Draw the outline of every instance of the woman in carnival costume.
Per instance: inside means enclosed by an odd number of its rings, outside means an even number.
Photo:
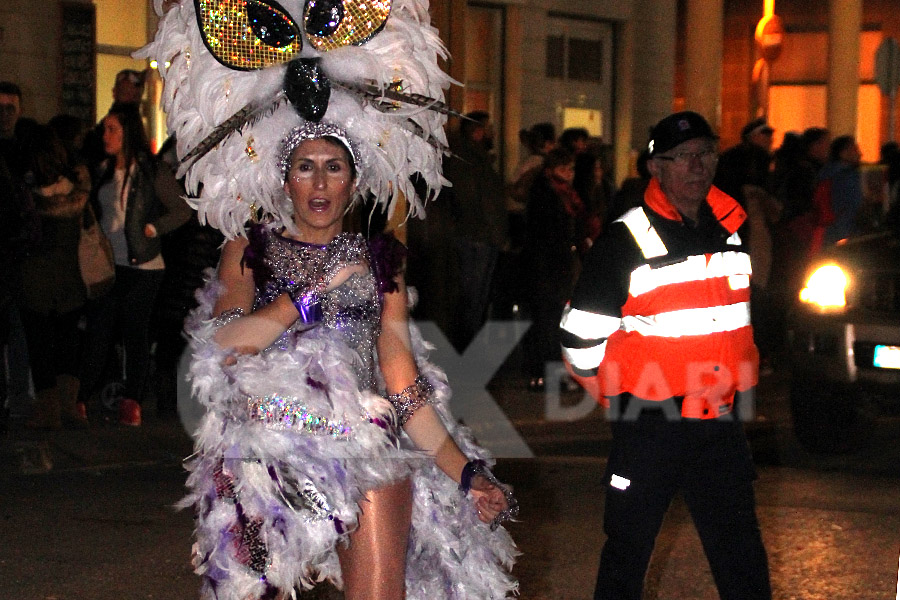
[[[431,191],[441,186],[440,157],[445,150],[443,89],[448,80],[435,63],[442,49],[421,0],[274,3],[252,0],[157,2],[157,10],[163,17],[156,40],[141,52],[165,65],[165,109],[178,139],[181,171],[194,191],[203,182],[201,197],[190,199],[201,217],[228,235],[218,269],[198,295],[199,305],[187,323],[193,354],[191,370],[194,392],[208,410],[197,430],[185,502],[197,510],[194,568],[204,577],[203,597],[224,600],[289,597],[326,579],[343,588],[347,599],[507,598],[518,586],[508,573],[517,551],[501,522],[517,515],[512,492],[489,472],[490,459],[449,413],[447,377],[426,358],[426,345],[408,319],[408,294],[402,275],[405,248],[390,237],[370,240],[342,232],[342,217],[354,198],[371,193],[390,213],[394,194],[405,192],[412,215],[423,211],[409,183],[415,172]],[[234,41],[234,30],[257,41],[245,47]],[[221,50],[229,40],[238,44],[236,53]]]

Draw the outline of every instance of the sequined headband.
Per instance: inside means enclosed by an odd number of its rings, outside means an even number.
[[[284,180],[291,165],[291,155],[300,143],[308,140],[317,139],[328,136],[338,139],[348,150],[358,173],[360,166],[360,156],[355,143],[351,141],[344,130],[334,124],[308,121],[306,123],[291,130],[282,142],[278,163],[281,171],[282,180]]]

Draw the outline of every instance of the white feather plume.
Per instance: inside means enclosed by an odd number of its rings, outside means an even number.
[[[285,65],[249,72],[229,69],[218,62],[204,45],[192,1],[182,0],[163,13],[163,0],[153,0],[156,11],[162,17],[154,40],[136,53],[135,57],[155,59],[165,84],[162,100],[169,130],[177,136],[177,151],[180,158],[201,143],[216,127],[249,104],[273,100],[281,90]],[[359,192],[372,195],[390,215],[394,209],[398,192],[407,197],[409,216],[424,216],[424,205],[415,192],[411,179],[417,172],[423,177],[428,199],[447,182],[441,175],[442,147],[446,146],[444,115],[417,107],[403,107],[387,115],[354,94],[334,86],[324,120],[341,126],[359,146],[361,155]],[[201,197],[190,200],[201,220],[221,230],[229,238],[242,236],[253,207],[280,224],[290,225],[292,208],[285,200],[275,159],[284,134],[304,121],[288,103],[259,121],[237,131],[184,171],[188,191],[196,194],[202,184]],[[392,11],[383,29],[365,44],[337,49],[320,55],[322,71],[337,82],[374,82],[379,86],[401,85],[404,92],[424,95],[442,102],[445,90],[453,81],[438,67],[438,59],[447,55],[435,29],[430,25],[427,0],[393,0]],[[281,4],[298,22],[304,5],[303,0],[282,0]],[[434,145],[410,131],[404,123],[412,119],[426,135],[439,143]]]

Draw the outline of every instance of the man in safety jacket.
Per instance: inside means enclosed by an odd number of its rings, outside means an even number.
[[[564,357],[572,375],[608,409],[613,438],[606,475],[605,544],[601,556],[595,599],[639,600],[655,540],[673,496],[681,491],[699,534],[722,600],[771,599],[767,560],[756,516],[752,481],[757,478],[740,418],[752,408],[752,394],[757,381],[758,359],[750,323],[750,261],[742,228],[747,217],[738,202],[711,185],[717,164],[716,137],[704,117],[692,112],[680,112],[662,119],[651,131],[649,167],[652,177],[642,203],[609,226],[587,255],[580,279],[561,321]]]

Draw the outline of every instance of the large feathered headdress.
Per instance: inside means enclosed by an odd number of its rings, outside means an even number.
[[[423,215],[423,205],[414,192],[411,177],[418,172],[426,185],[428,199],[445,183],[441,173],[441,158],[447,146],[443,126],[450,111],[443,103],[443,91],[452,82],[436,62],[447,54],[429,20],[427,0],[283,0],[283,4],[269,0],[154,0],[155,10],[162,16],[156,38],[134,56],[155,59],[164,82],[163,103],[169,130],[176,135],[180,177],[185,174],[187,190],[195,194],[202,182],[201,196],[190,200],[201,218],[232,238],[243,234],[245,223],[255,211],[289,226],[292,208],[283,191],[278,157],[284,135],[308,121],[323,121],[341,126],[359,150],[359,192],[372,194],[390,215],[398,191],[408,198],[410,216]]]

